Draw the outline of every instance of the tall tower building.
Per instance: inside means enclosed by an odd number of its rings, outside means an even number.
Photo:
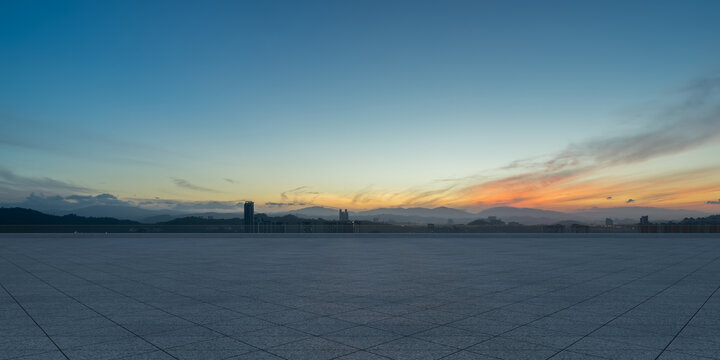
[[[254,232],[254,202],[250,201],[246,201],[244,205],[244,218],[245,232]]]
[[[349,214],[347,209],[346,208],[344,212],[341,208],[339,211],[339,221],[349,221]]]

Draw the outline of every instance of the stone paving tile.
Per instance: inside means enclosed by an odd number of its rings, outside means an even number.
[[[682,337],[701,339],[710,341],[720,343],[720,329],[712,328],[701,327],[689,325],[682,329],[682,332],[678,333]],[[720,322],[720,318],[715,320]]]
[[[482,314],[478,316],[483,318],[513,324],[525,324],[539,319],[543,316],[533,314],[511,311],[503,309],[499,309],[497,310],[493,310]]]
[[[217,309],[219,310],[204,311],[206,312],[198,311],[193,311],[192,313],[186,312],[177,312],[170,309],[171,313],[176,314],[181,317],[189,321],[200,324],[207,324],[231,320],[245,317],[247,316],[234,311],[223,309]]]
[[[314,337],[266,349],[271,353],[276,354],[287,359],[296,359],[301,360],[308,359],[317,359],[321,360],[332,359],[355,352],[357,349],[332,341],[320,338]]]
[[[601,338],[593,337],[586,337],[569,347],[569,351],[611,359],[619,358],[638,359],[654,359],[660,354],[662,349],[654,349],[632,343],[613,341]]]
[[[248,332],[277,326],[276,324],[254,317],[244,316],[246,317],[238,318],[206,324],[203,325],[222,334],[233,336],[237,336]]]
[[[343,313],[358,309],[355,306],[339,304],[337,303],[325,302],[319,301],[321,302],[315,302],[301,306],[298,309],[302,311],[306,311],[312,313],[327,316]]]
[[[684,353],[677,351],[666,350],[657,358],[660,360],[684,360],[707,359],[715,359],[720,358],[719,356],[713,357],[706,357],[698,355],[692,354]]]
[[[360,309],[342,313],[331,315],[331,317],[342,320],[359,324],[367,324],[373,322],[391,317],[390,315],[385,314],[365,309]]]
[[[547,346],[560,349],[565,348],[576,342],[583,337],[579,335],[573,335],[557,331],[544,329],[532,326],[526,325],[503,334],[500,336],[507,338],[530,342]]]
[[[592,337],[600,338],[612,341],[633,344],[649,348],[662,350],[673,339],[673,335],[662,335],[645,331],[635,330],[616,327],[607,325],[592,333]]]
[[[491,338],[493,336],[483,333],[475,332],[448,326],[439,326],[423,332],[412,335],[412,337],[427,341],[449,346],[460,349],[468,347]]]
[[[585,322],[577,320],[570,320],[553,316],[549,316],[534,321],[529,324],[530,326],[541,329],[548,330],[571,335],[587,335],[599,327],[599,325],[594,323]]]
[[[265,349],[294,342],[312,337],[311,335],[283,326],[275,326],[273,327],[265,328],[258,330],[252,331],[235,336],[236,339],[261,349]]]
[[[320,318],[315,318],[287,324],[286,326],[312,335],[322,335],[332,333],[344,329],[356,326],[356,324],[349,322],[328,317],[318,317]]]
[[[143,340],[135,337],[99,343],[91,344],[63,350],[66,355],[72,359],[111,359],[125,357],[158,350],[158,348]]]
[[[451,326],[470,331],[494,335],[498,335],[510,331],[520,325],[474,316],[449,324]]]
[[[520,359],[535,360],[546,359],[555,354],[555,351],[550,349],[537,349],[527,350],[523,349],[519,350],[507,349],[488,349],[477,352],[478,354],[494,358],[508,360]]]
[[[57,350],[56,346],[53,343],[48,337],[45,336],[41,337],[19,337],[3,338],[0,342],[0,354],[8,353],[11,352],[20,353],[24,352],[33,353]]]
[[[162,349],[210,340],[224,336],[207,328],[199,326],[193,326],[170,331],[143,336],[145,337],[143,338]]]
[[[378,355],[364,351],[358,351],[350,354],[339,357],[338,360],[386,360],[389,358],[382,356]]]
[[[5,235],[0,238],[0,359],[137,359],[436,359],[513,359],[530,358],[577,359],[720,359],[720,293],[713,295],[720,270],[720,242],[715,235],[579,234],[470,234],[248,235],[244,234],[212,235]]]
[[[121,339],[135,337],[136,335],[117,325],[115,326],[87,330],[75,331],[64,334],[51,336],[53,340],[61,349],[65,349],[77,347],[85,345],[108,342]]]
[[[403,315],[407,318],[418,320],[439,325],[443,325],[457,321],[465,318],[466,316],[450,312],[431,309],[429,309]]]
[[[396,316],[394,317],[388,318],[369,323],[368,326],[402,335],[408,335],[424,331],[437,326],[437,325],[423,321],[405,318],[405,317]]]
[[[459,351],[440,359],[445,360],[496,360],[499,358],[487,356],[467,351]]]
[[[419,360],[430,359],[438,359],[451,354],[458,350],[447,346],[407,337],[391,341],[368,349],[369,352],[395,359],[415,359]]]
[[[359,349],[365,349],[400,338],[403,336],[391,332],[377,329],[366,326],[357,326],[337,331],[323,336],[324,338],[353,347]]]
[[[187,344],[166,349],[167,352],[178,359],[223,359],[248,353],[258,350],[251,346],[230,338],[224,337],[210,340]]]
[[[706,338],[697,338],[682,336],[678,336],[667,349],[671,351],[705,357],[716,358],[720,358],[720,342],[709,340]]]
[[[226,359],[241,360],[282,360],[283,358],[277,356],[269,353],[265,351],[257,351],[248,353],[228,358]]]
[[[564,350],[548,358],[554,360],[593,360],[608,359],[603,357],[575,352],[567,350]]]
[[[60,351],[51,351],[37,354],[18,357],[13,357],[13,359],[22,360],[68,360]]]
[[[159,351],[155,351],[137,354],[126,357],[120,358],[123,360],[170,360],[174,359],[174,357],[162,351],[158,350]]]
[[[258,318],[263,319],[269,322],[282,325],[321,317],[322,315],[294,309],[288,309],[272,312],[257,315]]]

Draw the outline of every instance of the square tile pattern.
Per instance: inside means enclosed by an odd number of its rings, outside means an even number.
[[[3,234],[0,243],[0,359],[449,359],[720,359],[720,236],[713,234],[294,234],[153,235],[33,234]]]

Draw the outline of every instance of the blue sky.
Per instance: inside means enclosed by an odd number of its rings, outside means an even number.
[[[720,54],[719,2],[713,1],[488,1],[183,2],[179,1],[5,1],[0,4],[0,159],[0,167],[16,177],[0,183],[0,198],[16,201],[33,192],[68,195],[78,189],[40,187],[32,180],[49,179],[87,189],[87,193],[111,193],[126,199],[160,198],[192,201],[256,199],[258,203],[280,201],[282,193],[302,186],[313,190],[297,195],[298,202],[332,206],[410,205],[416,194],[446,188],[441,180],[473,178],[450,191],[472,189],[513,161],[557,154],[573,144],[640,133],[665,121],[660,114],[684,100],[682,89],[695,81],[717,77]],[[488,201],[464,201],[459,192],[423,200],[426,204],[483,207]],[[676,169],[681,172],[717,164],[693,145],[692,169]],[[374,193],[363,205],[351,202],[359,193]],[[703,187],[709,201],[718,197],[712,188]],[[656,177],[665,174],[666,167],[649,168]],[[716,137],[703,144],[712,148]]]

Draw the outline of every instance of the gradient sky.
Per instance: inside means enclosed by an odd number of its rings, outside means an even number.
[[[566,210],[599,206],[654,206],[719,211],[720,189],[720,2],[716,1],[253,1],[7,1],[0,2],[0,203],[20,202],[32,193],[39,197],[113,194],[121,200],[150,207],[190,205],[231,209],[238,201],[253,199],[261,210],[281,210],[312,205],[365,209],[383,206],[449,206],[474,210],[500,205]]]

